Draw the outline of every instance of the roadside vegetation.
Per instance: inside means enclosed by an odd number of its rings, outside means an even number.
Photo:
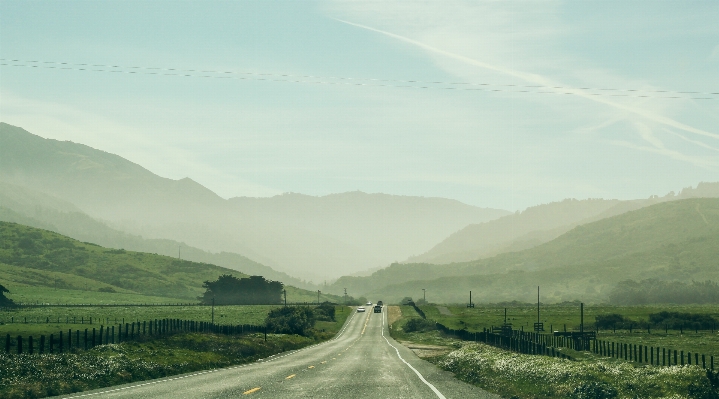
[[[468,328],[471,332],[480,325],[500,325],[504,319],[504,307],[498,306],[479,307],[472,309],[448,306],[425,305],[420,307],[428,319],[424,319],[410,306],[396,307],[402,314],[391,326],[391,335],[423,358],[454,374],[457,378],[507,398],[557,399],[664,398],[686,398],[719,399],[719,374],[696,366],[678,366],[664,367],[642,366],[616,359],[602,357],[589,352],[577,352],[564,349],[574,360],[514,353],[480,343],[461,341],[450,335],[446,335],[430,327],[434,319],[455,329]],[[715,354],[719,344],[718,335],[710,332],[683,334],[661,331],[635,331],[609,332],[611,338],[600,331],[600,339],[605,339],[667,347],[678,346],[684,350]],[[527,310],[523,305],[508,309],[508,320],[519,326],[536,320],[536,307]],[[600,312],[620,312],[639,319],[653,313],[661,313],[658,307],[603,307]],[[568,311],[562,313],[551,307],[555,312],[553,321],[567,321],[568,328],[574,328],[576,324],[570,323],[572,306],[566,306]],[[703,306],[677,307],[685,313],[707,314],[713,310]]]
[[[36,398],[75,392],[196,371],[247,363],[279,353],[300,348],[332,338],[340,329],[351,312],[349,308],[325,304],[319,307],[239,306],[215,307],[216,317],[225,315],[233,317],[220,318],[219,324],[235,324],[239,318],[243,324],[272,324],[277,318],[278,310],[289,309],[288,314],[299,313],[310,315],[309,322],[299,334],[273,333],[271,329],[268,334],[248,334],[237,336],[230,336],[214,334],[186,333],[160,337],[146,336],[119,344],[101,345],[87,351],[76,351],[59,354],[10,355],[0,354],[0,398]],[[13,334],[44,333],[43,329],[52,328],[48,332],[58,332],[57,325],[16,323],[2,325],[3,332],[12,330]],[[191,314],[173,313],[171,309],[182,312],[182,308],[163,307],[167,312],[162,316],[182,318]],[[130,308],[144,312],[133,316],[149,316],[148,308]],[[198,309],[190,306],[186,311]],[[206,315],[201,319],[207,321]]]
[[[461,348],[433,360],[440,367],[454,373],[457,378],[508,398],[534,398],[538,399],[563,398],[589,399],[632,398],[674,398],[713,399],[719,397],[717,393],[717,375],[695,366],[649,367],[635,367],[631,364],[600,359],[589,356],[573,361],[543,356],[517,354],[479,343],[463,343]]]
[[[167,338],[98,346],[85,352],[36,355],[10,355],[0,354],[0,398],[35,398],[76,392],[137,381],[157,378],[190,372],[252,362],[258,359],[289,350],[297,349],[317,342],[311,337],[269,334],[265,342],[263,333],[239,336],[227,336],[194,333],[174,335]]]

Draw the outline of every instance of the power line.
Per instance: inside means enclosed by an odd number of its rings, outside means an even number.
[[[65,70],[167,76],[209,78],[317,84],[376,87],[473,91],[575,95],[579,94],[608,97],[711,100],[716,98],[712,97],[695,97],[719,95],[719,92],[682,91],[579,87],[482,83],[464,82],[408,80],[301,75],[273,73],[227,71],[135,66],[72,63],[52,61],[25,60],[0,58],[0,66],[20,67]]]

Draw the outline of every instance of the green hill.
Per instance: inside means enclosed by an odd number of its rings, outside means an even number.
[[[246,274],[211,264],[195,262],[154,254],[105,248],[94,244],[81,242],[53,232],[9,222],[0,222],[0,283],[13,292],[13,287],[43,287],[77,291],[137,294],[155,297],[177,298],[178,300],[193,301],[203,292],[202,283],[207,280],[215,280],[220,274],[230,274],[245,278]],[[295,301],[317,299],[314,292],[287,287]],[[335,301],[341,298],[323,297]]]
[[[688,187],[676,195],[672,192],[662,197],[654,196],[647,199],[621,201],[617,200],[589,199],[585,200],[567,199],[563,201],[529,207],[524,211],[479,224],[471,224],[454,233],[422,255],[408,258],[405,263],[421,263],[444,264],[471,261],[482,258],[486,258],[507,252],[515,252],[531,248],[550,241],[578,226],[621,214],[663,202],[699,197],[714,198],[719,197],[719,183],[710,183],[702,182],[696,188]]]
[[[84,242],[91,242],[105,247],[152,253],[176,257],[180,246],[182,259],[205,263],[209,263],[253,275],[261,275],[269,279],[279,281],[305,289],[316,289],[317,287],[238,254],[226,252],[212,253],[170,239],[148,239],[111,228],[104,222],[94,219],[69,203],[31,189],[0,181],[0,221],[12,222],[56,232]]]
[[[424,287],[428,293],[428,300],[442,302],[466,302],[469,289],[477,301],[532,300],[536,295],[536,285],[543,286],[545,301],[557,301],[578,299],[602,301],[617,282],[628,279],[639,280],[649,278],[684,281],[712,279],[719,280],[719,199],[703,198],[665,202],[577,227],[554,240],[534,248],[518,252],[501,254],[492,258],[447,265],[413,264],[395,264],[368,277],[343,278],[336,284],[343,287],[349,287],[370,297],[384,297],[392,301],[407,296],[419,297]]]

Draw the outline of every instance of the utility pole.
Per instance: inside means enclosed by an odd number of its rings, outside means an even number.
[[[423,290],[423,300],[426,304],[426,291],[423,287],[422,292]]]
[[[319,289],[317,292],[317,303],[319,307],[320,301],[320,295],[321,291]]]
[[[284,299],[284,306],[286,307],[287,305],[286,290],[287,289],[283,289]]]

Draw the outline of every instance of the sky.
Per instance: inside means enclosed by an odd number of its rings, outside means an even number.
[[[269,196],[290,192],[318,195],[350,191],[450,198],[478,206],[516,210],[566,198],[642,198],[677,191],[704,181],[719,181],[719,10],[717,1],[533,1],[529,2],[381,1],[364,2],[256,1],[1,1],[0,9],[0,120],[47,138],[73,141],[125,157],[162,176],[174,179],[189,177],[226,198],[238,196]]]

